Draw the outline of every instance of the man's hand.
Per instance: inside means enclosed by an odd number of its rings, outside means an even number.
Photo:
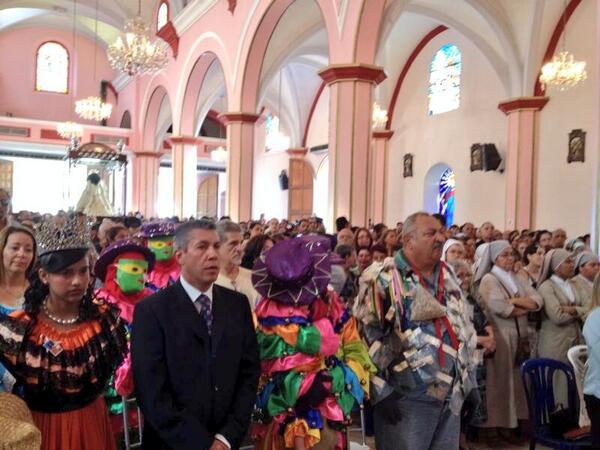
[[[215,439],[212,444],[209,450],[229,450],[229,448],[221,441],[217,439]]]

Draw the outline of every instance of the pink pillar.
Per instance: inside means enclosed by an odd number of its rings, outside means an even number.
[[[346,216],[353,225],[361,226],[367,225],[369,213],[368,199],[369,195],[369,180],[368,169],[370,162],[372,95],[373,86],[387,78],[381,67],[363,64],[345,64],[343,65],[332,65],[320,71],[320,75],[329,86],[330,92],[329,163],[329,207],[328,228],[332,228],[335,217]]]
[[[226,212],[235,222],[251,220],[252,212],[252,188],[253,166],[254,136],[254,125],[260,116],[255,114],[239,112],[225,113],[219,116],[224,122],[227,128],[227,146],[228,152],[227,175],[227,191]]]
[[[508,116],[508,140],[505,169],[506,179],[506,202],[505,229],[520,229],[532,227],[535,208],[536,164],[536,156],[539,131],[539,113],[548,101],[548,97],[521,97],[502,102],[498,105],[499,109]]]
[[[394,132],[390,130],[380,129],[375,129],[372,134],[373,138],[370,177],[371,175],[370,198],[369,200],[370,212],[369,218],[375,223],[379,223],[384,222],[385,213],[387,182],[386,178],[387,170],[387,159],[389,140],[393,136]]]
[[[160,159],[162,155],[156,152],[134,152],[132,159],[132,211],[139,211],[146,217],[153,217],[156,213],[156,208],[158,188],[158,176]]]
[[[194,137],[181,136],[170,138],[172,157],[173,179],[174,187],[173,191],[174,209],[174,214],[181,218],[185,217],[196,216],[197,204],[197,157],[199,140]]]

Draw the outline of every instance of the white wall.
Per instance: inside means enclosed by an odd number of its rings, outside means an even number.
[[[587,80],[573,89],[566,91],[547,90],[550,100],[540,114],[540,133],[538,163],[537,186],[535,198],[534,227],[552,229],[560,226],[566,229],[569,236],[574,237],[591,232],[594,201],[594,178],[598,161],[597,120],[593,113],[594,103],[598,97],[596,43],[595,39],[596,15],[596,2],[584,1],[578,6],[567,25],[567,48],[576,58],[587,62]],[[574,129],[582,129],[587,132],[585,162],[567,164],[568,144],[568,133]]]
[[[404,82],[397,101],[391,128],[394,132],[389,147],[385,222],[389,224],[404,220],[409,214],[423,209],[425,176],[428,170],[437,163],[444,163],[453,169],[456,175],[456,194],[455,223],[470,221],[477,223],[489,220],[502,228],[504,221],[504,175],[496,172],[470,172],[470,148],[473,143],[495,143],[501,153],[505,150],[507,138],[507,122],[505,116],[496,108],[499,102],[506,99],[504,90],[495,72],[480,51],[465,38],[453,30],[448,30],[434,38],[421,52],[414,62]],[[446,43],[452,43],[458,46],[462,53],[462,69],[460,106],[457,110],[433,116],[428,116],[428,97],[429,65],[434,54]],[[402,178],[404,153],[413,153],[413,178]],[[395,83],[396,79],[384,81],[388,83]]]
[[[274,217],[279,219],[288,217],[288,190],[282,191],[279,186],[279,175],[282,170],[289,171],[289,155],[285,152],[265,152],[265,123],[256,124],[255,131],[254,160],[253,173],[252,217],[257,220],[263,213],[267,219]]]

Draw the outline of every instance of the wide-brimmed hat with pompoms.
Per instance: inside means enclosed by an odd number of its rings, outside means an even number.
[[[252,275],[252,281],[255,288],[263,297],[285,304],[306,305],[311,303],[326,291],[331,275],[330,244],[328,239],[317,236],[307,236],[279,242],[256,260]]]

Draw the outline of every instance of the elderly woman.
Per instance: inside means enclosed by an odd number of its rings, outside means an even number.
[[[464,260],[465,252],[464,244],[460,241],[456,239],[447,239],[443,247],[442,253],[441,260],[447,263],[451,263],[457,261]]]
[[[528,357],[517,353],[521,339],[527,337],[528,329],[527,316],[530,311],[540,310],[543,300],[530,285],[512,272],[515,261],[513,249],[508,241],[494,241],[486,246],[478,263],[474,281],[479,281],[479,298],[493,327],[496,340],[496,352],[493,358],[488,359],[486,363],[487,408],[488,420],[482,427],[498,429],[498,436],[490,432],[491,445],[496,446],[498,437],[515,444],[518,437],[510,430],[518,427],[518,420],[526,420],[528,416],[527,404],[520,378],[518,356]]]
[[[542,314],[542,322],[539,339],[538,353],[539,357],[555,359],[568,364],[567,352],[572,346],[580,344],[582,340],[581,333],[581,320],[587,309],[570,280],[574,272],[574,258],[569,251],[562,249],[553,249],[546,253],[542,272],[538,281],[538,290],[544,301],[544,308]]]
[[[575,258],[575,275],[571,280],[577,294],[582,300],[582,302],[587,311],[584,316],[584,320],[591,308],[592,299],[593,283],[596,276],[600,270],[600,266],[597,255],[589,252],[581,252]]]

